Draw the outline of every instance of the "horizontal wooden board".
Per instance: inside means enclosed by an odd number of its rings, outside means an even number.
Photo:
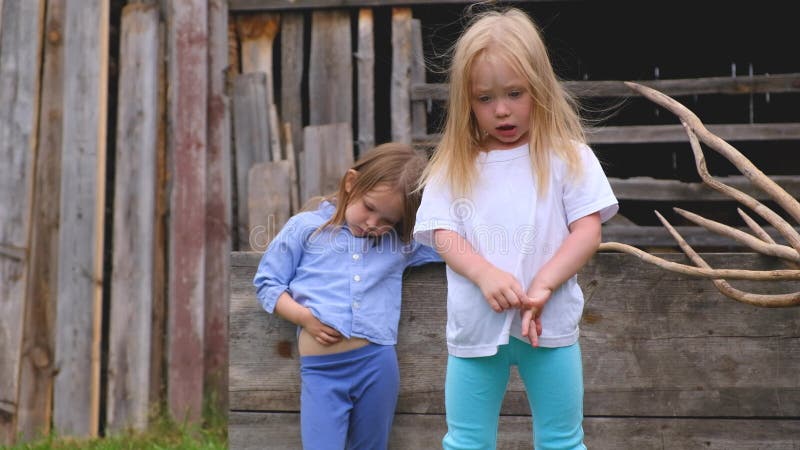
[[[786,73],[771,75],[759,75],[744,77],[706,77],[682,79],[647,80],[630,80],[657,90],[669,96],[682,96],[712,94],[741,95],[746,94],[800,92],[800,73]],[[620,97],[637,96],[638,94],[625,85],[623,80],[588,80],[584,81],[565,81],[563,85],[569,92],[579,97]],[[448,99],[448,85],[444,83],[417,83],[412,86],[411,100],[435,100],[442,101]]]
[[[690,278],[666,272],[628,255],[601,252],[580,273],[579,280],[588,299],[582,323],[581,345],[583,350],[587,415],[604,416],[696,417],[800,417],[800,383],[797,375],[800,365],[800,309],[766,309],[740,304],[719,294],[708,280]],[[297,412],[299,404],[299,381],[294,326],[263,311],[255,299],[252,280],[260,255],[256,253],[233,253],[230,335],[231,361],[230,371],[231,409]],[[406,274],[398,351],[401,367],[400,413],[442,413],[446,352],[444,335],[446,284],[443,264],[433,264],[411,270]],[[703,254],[713,267],[752,268],[779,267],[771,258],[745,253],[741,254]],[[503,406],[503,414],[529,414],[523,386],[514,373]],[[791,292],[791,284],[737,282],[736,287],[767,292]],[[663,254],[664,258],[683,261],[682,255]]]
[[[305,0],[301,1],[293,0],[230,0],[230,11],[235,12],[263,11],[280,10],[304,9],[341,8],[347,7],[352,8],[375,6],[402,6],[418,4],[430,4],[431,0]],[[473,3],[474,0],[436,0],[436,4],[464,4]],[[551,0],[526,0],[529,1],[553,1]]]
[[[725,200],[732,201],[732,198],[717,191],[704,183],[683,182],[678,180],[664,179],[657,179],[649,177],[633,177],[624,179],[618,178],[608,178],[615,196],[620,200],[674,201],[716,201]],[[762,201],[771,200],[771,197],[744,176],[730,176],[726,177],[714,177],[718,181]],[[769,178],[784,189],[792,196],[796,198],[800,197],[800,176],[786,176],[776,175]]]
[[[717,419],[675,418],[607,418],[587,417],[584,422],[585,444],[592,449],[619,449],[634,448],[638,450],[657,449],[718,449],[735,450],[778,449],[795,450],[800,442],[800,420]],[[230,447],[239,450],[301,448],[298,413],[235,412],[230,415],[228,435]],[[389,449],[439,449],[446,430],[444,415],[427,415],[399,414],[395,416]],[[498,431],[497,450],[531,448],[532,434],[530,417],[516,416],[501,416]]]
[[[677,243],[665,228],[661,226],[615,225],[609,225],[602,228],[603,242],[620,242],[639,247],[673,247],[678,250]],[[748,251],[749,249],[731,238],[715,234],[699,226],[674,226],[678,233],[691,245],[697,250],[705,248],[725,249],[729,251]],[[765,231],[779,243],[785,240],[771,227],[766,227]],[[748,229],[741,226],[738,230],[748,233],[753,233]],[[800,229],[796,228],[799,233]]]
[[[587,129],[587,139],[590,145],[603,144],[626,144],[688,142],[688,138],[685,130],[682,125],[637,125],[630,126],[591,127]],[[791,140],[800,140],[800,123],[754,123],[750,124],[727,124],[705,125],[710,132],[727,141],[736,142],[746,141]],[[412,139],[414,143],[421,146],[432,147],[436,145],[442,136],[435,133],[431,134],[413,135]]]

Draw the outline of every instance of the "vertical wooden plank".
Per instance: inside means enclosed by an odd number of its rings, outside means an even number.
[[[39,117],[38,146],[36,153],[36,161],[28,275],[20,380],[17,431],[23,441],[29,441],[49,433],[52,414],[52,403],[54,367],[54,332],[56,305],[60,179],[63,87],[63,38],[64,0],[48,0],[43,47],[43,62]]]
[[[374,51],[373,18],[372,9],[363,7],[359,12],[358,27],[358,50],[357,54],[358,92],[358,121],[357,125],[358,133],[358,144],[356,157],[375,146],[374,70],[374,64],[375,58]]]
[[[0,402],[0,444],[13,442],[15,435],[15,424],[17,412],[21,348],[28,265],[28,251],[31,222],[38,105],[41,42],[44,7],[43,1],[10,0],[0,5],[0,34],[0,114],[0,216],[0,319]]]
[[[281,76],[280,113],[282,121],[290,123],[292,132],[291,137],[295,160],[298,160],[303,148],[302,136],[304,123],[303,124],[302,109],[303,101],[302,88],[304,45],[304,13],[287,12],[282,14],[280,35],[281,39]],[[287,135],[284,140],[290,141]]]
[[[242,73],[262,72],[266,74],[266,103],[268,107],[267,113],[271,114],[268,106],[274,103],[273,48],[274,38],[280,26],[280,15],[269,13],[239,17],[237,21],[238,29],[241,42],[241,55]],[[279,140],[280,130],[268,120],[266,125],[270,136],[270,153],[273,161],[282,160],[280,146],[273,143]]]
[[[411,19],[411,47],[410,74],[409,99],[411,86],[415,84],[422,84],[426,82],[426,72],[425,61],[422,37],[421,23],[419,19]],[[414,135],[427,135],[427,106],[425,101],[412,101],[410,106],[411,108],[411,129],[412,139]]]
[[[304,127],[304,135],[305,149],[302,163],[304,176],[301,180],[301,203],[305,203],[312,197],[331,194],[337,190],[342,177],[354,163],[352,129],[349,123],[341,123]]]
[[[347,10],[317,10],[312,13],[312,22],[309,73],[309,125],[320,125],[345,122],[352,123],[353,100],[352,89],[352,54],[350,16]]]
[[[150,373],[150,405],[159,404],[158,413],[164,412],[160,409],[166,402],[166,387],[167,333],[167,298],[168,276],[168,224],[170,196],[169,169],[169,160],[167,148],[167,130],[169,126],[167,118],[167,102],[166,24],[162,14],[159,26],[159,73],[158,83],[159,113],[156,155],[157,178],[156,191],[156,212],[154,232],[154,267],[152,309]],[[164,5],[159,0],[158,4],[163,12]]]
[[[106,421],[109,432],[121,432],[129,428],[141,430],[147,427],[149,414],[151,327],[152,310],[157,172],[159,53],[159,9],[154,4],[130,4],[123,9],[121,23],[119,90],[117,100],[116,163],[114,198],[112,270],[110,305],[108,380]]]
[[[228,57],[230,64],[228,70],[230,78],[241,73],[239,51],[240,51],[235,21],[229,21],[227,25],[228,29],[227,33],[228,53]]]
[[[167,403],[169,411],[176,420],[198,421],[202,415],[204,358],[204,284],[206,217],[206,150],[207,146],[208,36],[207,2],[203,0],[168,0],[167,48],[168,116],[169,129],[168,136],[169,168],[171,176],[169,242],[168,312],[167,323]]]
[[[230,128],[229,100],[226,94],[226,73],[228,66],[227,32],[228,28],[228,0],[209,0],[209,81],[206,225],[205,305],[206,310],[205,331],[205,392],[216,412],[226,417],[228,408],[227,394],[228,338],[228,311],[230,256],[232,239],[231,216],[231,193]]]
[[[392,140],[411,144],[410,82],[411,70],[411,23],[412,17],[410,8],[392,8],[392,67],[390,104],[391,108],[391,132]]]
[[[53,426],[58,434],[74,436],[97,436],[99,415],[100,338],[101,326],[106,150],[108,42],[109,36],[109,4],[105,0],[81,2],[67,2],[65,12],[64,71],[64,97],[63,110],[70,112],[64,116],[62,139],[57,317],[56,336],[56,366],[58,370],[55,378]]]
[[[269,156],[268,109],[264,92],[266,88],[266,75],[262,71],[238,75],[234,80],[233,109],[233,127],[235,150],[236,222],[236,235],[238,243],[237,247],[241,250],[249,250],[250,231],[248,227],[247,203],[248,195],[247,187],[248,171],[254,164],[271,160]]]
[[[283,131],[286,141],[286,148],[287,160],[289,167],[289,175],[291,203],[291,214],[298,213],[300,208],[299,201],[299,189],[297,177],[297,171],[296,154],[294,149],[292,137],[293,131],[290,122],[284,122],[283,127]]]
[[[251,235],[251,249],[258,252],[264,252],[271,241],[277,233],[289,219],[291,214],[290,189],[291,182],[289,174],[289,161],[279,161],[275,162],[259,163],[250,168],[249,174],[248,205]]]

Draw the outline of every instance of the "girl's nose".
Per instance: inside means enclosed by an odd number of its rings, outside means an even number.
[[[377,215],[369,215],[367,219],[366,224],[370,227],[376,227],[379,221]]]
[[[499,117],[504,117],[508,115],[509,113],[509,109],[506,105],[504,101],[499,101],[496,105],[495,111],[495,115]]]

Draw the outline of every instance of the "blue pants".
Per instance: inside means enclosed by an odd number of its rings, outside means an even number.
[[[339,449],[360,450],[375,450],[387,448],[399,390],[399,370],[395,347],[371,344],[354,350],[330,355],[304,356],[300,358],[301,384],[301,434],[304,450],[335,450]]]
[[[584,449],[582,424],[583,416],[583,380],[580,348],[578,344],[559,348],[534,348],[530,344],[511,337],[508,345],[500,346],[497,354],[489,357],[465,358],[449,356],[445,384],[445,402],[448,431],[443,440],[443,448],[449,450],[487,450],[496,448],[499,416],[512,365],[517,365],[520,376],[525,386],[533,418],[534,449]]]

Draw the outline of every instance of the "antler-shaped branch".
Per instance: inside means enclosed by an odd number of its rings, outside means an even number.
[[[800,261],[800,234],[782,217],[752,197],[713,178],[708,171],[699,140],[719,153],[729,161],[755,185],[764,191],[796,221],[800,223],[800,203],[751,163],[742,153],[725,141],[707,130],[698,117],[690,110],[670,97],[654,89],[632,82],[625,82],[628,87],[678,116],[686,129],[693,152],[698,173],[703,181],[712,188],[736,200],[762,217],[785,238],[789,246],[777,244],[757,223],[740,209],[739,213],[753,232],[755,236],[675,207],[677,213],[689,220],[709,230],[734,239],[760,253],[780,258],[796,269]],[[800,292],[768,295],[745,292],[732,287],[725,279],[770,280],[800,280],[800,270],[779,270],[761,271],[726,269],[715,269],[708,265],[666,220],[657,210],[656,215],[684,252],[696,266],[692,266],[668,261],[626,244],[610,242],[600,244],[600,250],[620,251],[637,256],[647,262],[668,270],[688,275],[710,278],[721,293],[737,301],[761,307],[783,307],[800,305]]]

